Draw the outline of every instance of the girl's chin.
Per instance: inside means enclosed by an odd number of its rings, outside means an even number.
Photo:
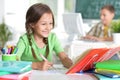
[[[41,35],[44,37],[48,37],[49,33],[42,33]]]
[[[43,35],[43,37],[47,38],[49,36],[47,35]]]

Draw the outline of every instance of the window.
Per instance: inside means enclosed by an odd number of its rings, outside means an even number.
[[[75,12],[75,4],[76,0],[65,0],[65,12]]]
[[[58,0],[30,0],[30,5],[31,5],[35,3],[42,3],[46,4],[50,7],[53,12],[55,18],[55,22],[58,22],[56,21],[57,19],[57,4]]]

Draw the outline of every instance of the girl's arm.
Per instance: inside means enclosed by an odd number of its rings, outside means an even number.
[[[58,55],[61,61],[64,66],[64,67],[69,68],[71,67],[73,63],[71,59],[63,52],[59,53]]]

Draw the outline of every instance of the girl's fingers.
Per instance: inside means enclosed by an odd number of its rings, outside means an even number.
[[[44,61],[43,66],[43,70],[47,70],[53,66],[54,65],[50,62],[46,61]]]

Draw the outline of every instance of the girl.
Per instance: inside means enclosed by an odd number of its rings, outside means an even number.
[[[67,68],[69,68],[72,64],[72,62],[64,52],[63,48],[61,46],[60,42],[57,37],[54,33],[50,32],[53,29],[54,25],[54,17],[52,12],[50,8],[46,5],[41,3],[39,3],[32,5],[28,10],[26,16],[26,22],[25,24],[27,33],[26,33],[22,36],[20,38],[17,44],[18,50],[17,55],[17,59],[20,60],[28,61],[32,61],[32,68],[35,69],[43,70],[47,70],[54,64],[51,62],[52,58],[52,54],[54,50],[56,54],[60,59],[63,65]],[[41,56],[40,58],[40,54],[41,54],[48,59],[47,60],[43,60]]]

